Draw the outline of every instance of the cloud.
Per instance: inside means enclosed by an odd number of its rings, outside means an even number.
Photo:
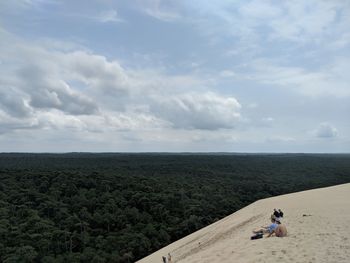
[[[88,130],[87,127],[86,123],[85,123],[77,116],[72,115],[68,115],[62,112],[63,111],[52,110],[48,110],[50,111],[45,111],[40,113],[37,117],[38,121],[42,127],[48,128],[59,129],[68,130],[66,129],[75,130]]]
[[[295,142],[296,140],[296,139],[292,137],[282,136],[272,136],[274,137],[270,137],[266,138],[266,142],[269,143],[286,143]]]
[[[0,47],[4,51],[0,55],[0,70],[1,74],[0,81],[0,85],[3,92],[8,94],[7,96],[3,95],[2,101],[3,107],[8,99],[5,98],[23,97],[17,99],[17,115],[20,101],[26,102],[31,108],[38,109],[47,109],[54,108],[73,115],[96,114],[99,112],[99,103],[108,101],[110,97],[114,97],[114,104],[118,104],[117,100],[120,100],[127,96],[131,88],[128,84],[127,74],[117,61],[109,61],[103,56],[92,54],[85,50],[74,51],[65,49],[61,50],[57,49],[57,44],[48,47],[50,42],[46,42],[44,47],[29,42],[25,43],[21,40],[12,36],[5,32],[2,36],[4,37],[4,43]],[[7,88],[12,86],[12,91]],[[13,94],[15,89],[18,94]],[[102,101],[104,97],[107,101]],[[118,105],[118,107],[123,107],[123,105]]]
[[[284,61],[263,59],[257,59],[252,62],[248,70],[246,67],[244,70],[250,73],[241,72],[237,77],[262,84],[272,85],[277,87],[286,88],[290,91],[293,91],[303,95],[312,97],[323,96],[346,97],[350,96],[350,89],[348,85],[350,79],[349,75],[345,73],[350,69],[350,65],[349,61],[341,58],[335,58],[331,64],[320,65],[320,69],[309,69],[298,66],[290,66],[282,65]]]
[[[177,20],[181,18],[180,12],[175,8],[179,6],[177,6],[170,1],[158,0],[148,0],[144,1],[139,1],[137,7],[139,9],[144,13],[152,17],[165,22],[171,22]]]
[[[10,87],[6,87],[5,85],[1,85],[1,82],[0,84],[0,88],[5,88],[2,90],[0,89],[0,109],[1,109],[7,113],[8,115],[13,116],[18,118],[22,118],[30,116],[32,109],[28,104],[28,102],[23,98],[21,93],[14,89]]]
[[[273,5],[271,2],[267,1],[263,1],[265,2],[255,0],[253,1],[247,1],[246,3],[239,7],[239,12],[242,17],[248,17],[258,19],[270,19],[275,17],[279,17],[282,13],[282,9],[276,5]]]
[[[231,128],[235,127],[241,118],[240,112],[241,104],[233,97],[224,97],[212,92],[208,92],[204,93],[192,93],[182,94],[168,98],[158,98],[154,105],[151,108],[154,113],[171,122],[175,128],[188,129],[192,129],[215,130],[223,128]]]
[[[318,128],[315,131],[315,135],[319,138],[335,138],[338,134],[338,130],[329,123],[325,122],[320,124],[319,124]]]
[[[126,70],[116,61],[108,61],[105,57],[83,51],[58,51],[52,52],[42,48],[24,47],[18,46],[17,51],[21,56],[17,58],[20,62],[10,73],[13,79],[7,80],[14,85],[29,102],[20,108],[20,103],[23,99],[19,98],[17,105],[17,112],[24,114],[30,110],[38,114],[37,118],[42,126],[54,128],[64,127],[75,130],[90,130],[94,131],[119,130],[156,129],[162,127],[171,127],[185,129],[206,129],[211,130],[234,127],[240,118],[239,110],[241,106],[235,98],[231,97],[226,98],[213,92],[199,92],[187,93],[186,90],[191,89],[195,91],[197,87],[204,85],[203,81],[190,76],[168,76],[156,71],[148,71]],[[77,115],[93,115],[88,118],[81,117]],[[98,126],[107,127],[99,130]],[[10,93],[7,97],[14,98]],[[101,116],[95,119],[94,115]],[[89,120],[94,120],[88,124]]]
[[[206,21],[205,25],[211,30],[216,33],[229,33],[230,35],[242,38],[246,38],[253,33],[262,40],[265,39],[278,38],[282,40],[295,41],[317,41],[321,39],[328,38],[332,31],[338,34],[337,27],[343,27],[344,22],[347,18],[344,14],[348,11],[350,7],[346,2],[340,1],[321,1],[315,0],[306,2],[301,0],[296,0],[285,2],[280,2],[278,5],[272,1],[254,1],[222,1],[219,3],[202,3],[198,1],[191,5],[193,9],[193,21],[201,22]],[[220,29],[214,24],[218,22],[228,25]],[[269,37],[263,38],[266,33]]]
[[[170,127],[170,123],[149,113],[131,112],[126,113],[113,113],[105,116],[107,126],[113,130],[124,130],[128,131],[135,130],[152,130],[162,128]]]
[[[10,1],[1,1],[0,4],[0,9],[2,9],[8,11],[16,12],[19,9],[30,9],[34,8],[38,9],[45,5],[55,5],[59,4],[59,1],[55,0],[14,0]]]
[[[127,96],[129,89],[127,75],[117,61],[109,62],[105,57],[89,53],[84,50],[73,51],[69,49],[58,50],[57,43],[51,47],[47,41],[43,47],[35,43],[26,42],[6,32],[1,32],[4,40],[0,47],[2,51],[0,55],[0,107],[3,116],[2,125],[2,133],[23,129],[48,127],[56,129],[67,128],[75,130],[96,130],[98,126],[109,125],[105,118],[91,120],[83,117],[88,115],[93,116],[104,115],[110,107],[119,110],[124,108],[124,105],[112,106],[108,105],[107,100],[111,104],[126,103],[120,100]],[[128,127],[133,126],[123,122]],[[7,44],[12,42],[12,45]]]
[[[56,108],[71,114],[92,114],[98,112],[98,107],[92,100],[81,93],[72,89],[65,80],[55,76],[55,72],[45,68],[43,64],[42,65],[38,59],[36,62],[29,62],[29,64],[21,67],[17,72],[19,78],[15,84],[22,92],[26,93],[29,98],[29,104],[34,108]]]
[[[117,11],[115,10],[108,10],[103,12],[102,12],[96,17],[99,21],[103,23],[114,22],[123,22],[124,20],[119,17]]]
[[[64,73],[67,77],[79,80],[96,91],[106,93],[110,95],[116,95],[121,96],[126,95],[131,87],[127,85],[130,82],[127,74],[117,61],[107,61],[106,57],[100,55],[90,54],[83,51],[77,51],[64,54],[61,59],[63,64],[67,69]]]
[[[110,9],[112,10],[108,10],[102,11],[98,13],[94,12],[82,13],[69,13],[65,14],[65,16],[75,18],[86,20],[89,20],[100,23],[122,23],[126,21],[120,17],[118,13],[115,9]]]
[[[259,57],[284,57],[289,56],[289,65],[298,60],[305,60],[306,52],[315,51],[314,59],[323,64],[335,53],[345,52],[350,43],[348,32],[350,6],[347,1],[320,1],[316,0],[308,1],[297,0],[289,1],[243,1],[224,0],[219,2],[187,1],[181,2],[187,12],[182,12],[183,20],[195,27],[196,31],[205,37],[207,42],[222,50],[223,56],[235,58],[236,64],[249,61]]]
[[[16,130],[31,129],[38,129],[40,128],[40,124],[37,119],[33,116],[32,115],[28,116],[25,118],[22,116],[19,117],[15,115],[15,116],[11,115],[12,113],[11,111],[9,115],[9,113],[5,111],[0,108],[0,134],[10,133],[16,131]]]
[[[291,1],[283,4],[284,9],[285,11],[283,15],[272,21],[270,25],[274,32],[273,34],[277,37],[293,41],[303,42],[308,41],[318,41],[326,37],[333,28],[337,26],[337,11],[340,11],[344,5],[336,1],[312,1],[307,3],[303,1]]]
[[[14,1],[0,3],[3,25],[17,32],[17,37],[0,28],[0,129],[2,146],[10,138],[31,136],[35,142],[44,135],[57,143],[77,138],[109,147],[126,143],[124,138],[139,143],[147,150],[161,145],[166,151],[169,144],[174,149],[205,149],[208,145],[215,150],[218,145],[239,144],[251,150],[259,143],[265,143],[265,139],[293,147],[292,138],[296,137],[299,144],[308,140],[303,129],[308,123],[320,123],[325,115],[337,128],[328,128],[328,134],[336,134],[339,128],[346,135],[347,100],[350,95],[349,82],[349,3],[345,1],[261,1],[257,0],[237,1],[233,0],[211,1],[165,1],[155,0],[115,2],[107,1],[80,4],[66,1],[57,1],[55,6],[44,4],[48,1]],[[343,137],[338,140],[312,140],[323,145],[344,142]],[[130,18],[127,23],[115,25],[126,15]],[[313,130],[312,137],[326,133]],[[67,28],[66,23],[80,25]],[[156,38],[161,31],[163,39]],[[125,146],[125,149],[141,149]]]
[[[73,132],[94,132],[133,131],[165,129],[184,129],[213,130],[235,127],[241,118],[240,112],[241,104],[233,97],[226,97],[214,92],[208,92],[208,85],[212,85],[212,80],[189,75],[171,75],[156,69],[126,69],[116,60],[109,60],[104,56],[92,53],[86,50],[80,50],[78,46],[60,50],[56,42],[51,46],[48,40],[43,47],[35,43],[25,42],[15,37],[14,45],[4,45],[0,48],[5,51],[0,55],[0,60],[5,62],[0,65],[1,76],[0,81],[1,90],[0,109],[9,119],[2,124],[8,127],[6,131],[30,128],[61,130],[67,129]],[[18,125],[20,117],[25,125]],[[11,42],[7,36],[7,42]]]

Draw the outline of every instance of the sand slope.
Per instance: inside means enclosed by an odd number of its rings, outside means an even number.
[[[306,191],[260,200],[215,223],[171,244],[164,248],[139,261],[141,263],[162,263],[161,257],[170,252],[173,257],[173,262],[191,263],[260,262],[350,262],[350,183],[337,186]],[[250,240],[252,229],[269,223],[269,218],[273,208],[281,208],[285,213],[284,223],[288,230],[288,236],[283,238],[274,237],[255,240]]]

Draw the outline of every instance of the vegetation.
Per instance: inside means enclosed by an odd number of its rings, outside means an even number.
[[[168,244],[237,210],[258,199],[286,193],[350,182],[350,155],[282,155],[148,154],[73,154],[0,154],[0,262],[133,262]]]

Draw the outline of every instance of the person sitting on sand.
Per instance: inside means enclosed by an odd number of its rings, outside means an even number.
[[[274,233],[276,237],[283,237],[287,236],[287,230],[285,226],[286,225],[279,224],[274,230],[267,235],[267,237],[271,237]]]
[[[282,216],[283,218],[283,213],[279,208],[279,210],[275,209],[274,208],[274,212],[271,216],[271,218],[274,217],[276,221],[280,223],[281,221]],[[281,215],[280,210],[282,213]]]
[[[257,230],[253,230],[253,233],[258,234],[258,233],[269,234],[273,233],[274,231],[278,226],[278,225],[274,217],[271,217],[271,224],[268,226],[264,226],[261,228]]]
[[[281,217],[280,216],[280,214],[278,210],[276,209],[274,209],[273,215],[277,218]]]
[[[283,237],[287,236],[287,229],[285,225],[281,224],[275,229],[275,235],[278,237]]]
[[[284,213],[280,210],[282,209],[279,209],[278,211],[281,219],[282,218],[283,218]]]

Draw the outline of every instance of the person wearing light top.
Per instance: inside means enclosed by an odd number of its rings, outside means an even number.
[[[270,234],[274,232],[274,230],[278,227],[278,223],[277,225],[275,218],[271,218],[271,224],[268,226],[264,226],[261,228],[257,230],[254,230],[253,233],[257,234],[261,233],[266,234]]]
[[[276,237],[283,237],[287,236],[287,229],[285,225],[279,224],[278,224],[277,228],[276,228],[270,233],[269,233],[267,237],[269,237],[273,235],[274,233]]]

